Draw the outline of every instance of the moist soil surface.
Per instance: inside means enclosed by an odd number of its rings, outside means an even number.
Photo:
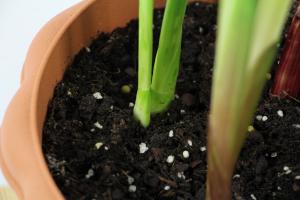
[[[63,79],[56,87],[54,96],[50,103],[43,133],[43,149],[51,172],[56,183],[67,199],[96,200],[135,200],[170,199],[183,200],[204,199],[206,175],[206,147],[207,119],[209,106],[216,26],[216,5],[203,5],[198,3],[188,7],[184,28],[181,68],[177,85],[176,97],[167,112],[152,117],[151,125],[148,129],[143,128],[134,120],[132,111],[137,87],[137,21],[130,22],[127,27],[117,29],[110,34],[101,34],[91,43],[90,47],[81,50],[66,71]],[[256,112],[253,124],[254,129],[248,131],[248,137],[240,156],[233,179],[232,193],[235,200],[300,200],[300,103],[291,98],[281,100],[268,98],[268,86]],[[155,14],[155,49],[158,41],[163,11],[158,9]],[[188,159],[183,156],[183,151],[188,151]]]

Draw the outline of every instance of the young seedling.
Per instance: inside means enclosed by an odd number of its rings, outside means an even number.
[[[298,7],[296,12],[293,18],[285,43],[282,54],[280,58],[278,70],[276,73],[273,86],[271,91],[271,95],[280,97],[284,97],[288,95],[296,99],[300,92],[300,58],[299,54],[300,50],[300,1],[298,1]]]
[[[136,118],[140,121],[143,126],[148,126],[150,122],[150,114],[151,108],[150,102],[151,98],[150,93],[152,74],[152,65],[153,43],[153,10],[154,4],[153,0],[139,0],[139,28],[138,65],[139,69],[138,70],[138,88],[134,110],[134,114]]]
[[[217,45],[213,83],[211,109],[209,123],[208,148],[208,168],[207,183],[206,200],[227,200],[231,199],[231,181],[235,164],[246,136],[247,129],[251,121],[266,79],[266,75],[272,65],[281,33],[289,8],[291,4],[291,0],[227,0],[219,0],[219,7]]]
[[[155,61],[154,69],[151,87],[152,96],[151,97],[151,113],[158,113],[163,111],[167,108],[170,103],[174,98],[177,78],[180,64],[181,47],[182,35],[182,27],[186,8],[187,4],[187,0],[168,0],[167,2],[161,30],[159,44]]]
[[[174,97],[175,90],[178,72],[179,71],[181,47],[182,29],[184,17],[187,4],[187,0],[168,0],[166,4],[158,48],[154,65],[153,76],[152,75],[152,63],[153,35],[152,31],[153,17],[153,0],[140,0],[139,17],[139,56],[138,89],[134,110],[134,114],[144,127],[148,126],[150,122],[150,117],[152,113],[158,113],[164,111],[168,106]]]

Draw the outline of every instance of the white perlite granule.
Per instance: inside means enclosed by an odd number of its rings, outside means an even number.
[[[258,121],[261,121],[263,117],[262,115],[257,115],[256,118]]]
[[[300,129],[300,124],[293,124],[293,128],[294,127],[298,129]]]
[[[134,107],[134,103],[130,102],[129,105],[129,107]]]
[[[206,147],[204,146],[200,148],[201,152],[202,152],[206,151]]]
[[[183,157],[185,158],[189,158],[190,155],[188,151],[186,150],[184,151],[183,152]]]
[[[169,136],[170,138],[174,137],[174,131],[172,130],[169,131]]]
[[[135,181],[133,177],[129,176],[128,175],[127,180],[129,185],[132,185],[134,182]]]
[[[136,188],[137,189],[135,185],[130,185],[128,191],[133,193],[136,192]]]
[[[85,47],[85,49],[89,54],[91,51],[92,50],[88,47]]]
[[[250,196],[253,200],[257,200],[257,199],[254,194],[251,194]]]
[[[146,143],[143,143],[139,144],[139,151],[142,155],[143,154],[147,151],[148,151],[149,148],[147,147]]]
[[[97,150],[101,148],[103,145],[103,143],[101,142],[99,142],[95,144],[95,146]]]
[[[67,91],[67,95],[70,96],[72,96],[72,92],[71,91]]]
[[[164,188],[164,190],[168,191],[169,190],[172,188],[168,185],[167,184]]]
[[[284,115],[283,111],[282,110],[278,110],[277,113],[279,117],[283,117]]]
[[[297,176],[296,175],[294,179],[296,180],[300,180],[300,175]]]
[[[273,152],[272,154],[271,152],[271,157],[273,158],[277,157],[278,153],[277,155],[277,152]]]
[[[94,98],[98,100],[104,99],[103,98],[103,97],[100,92],[95,92],[93,95]]]
[[[170,164],[174,162],[175,157],[173,155],[169,155],[167,158],[166,162],[167,160],[167,164],[168,162]]]
[[[88,179],[94,175],[94,170],[93,169],[89,169],[87,174],[85,175],[86,179]]]
[[[240,178],[240,174],[235,174],[233,177],[233,179],[235,179]]]
[[[94,126],[99,129],[103,129],[103,127],[99,122],[95,122],[97,123],[94,123]]]
[[[186,178],[184,174],[184,172],[178,172],[177,175],[177,177],[181,179],[185,179]]]
[[[263,120],[264,122],[268,120],[268,117],[267,116],[263,116],[262,118],[262,122]]]
[[[287,166],[284,166],[283,170],[286,171],[283,173],[287,174],[289,174],[293,171]]]

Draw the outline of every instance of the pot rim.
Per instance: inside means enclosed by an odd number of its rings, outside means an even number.
[[[20,199],[29,199],[24,188],[26,183],[30,185],[31,181],[27,180],[21,182],[14,176],[15,170],[24,170],[19,166],[15,165],[18,161],[18,156],[14,155],[15,152],[10,152],[11,148],[7,148],[8,144],[16,139],[7,133],[12,131],[8,124],[11,123],[12,119],[17,122],[22,120],[26,121],[26,130],[18,130],[21,132],[26,132],[30,138],[32,146],[31,154],[33,154],[31,160],[37,164],[36,169],[39,173],[39,177],[43,179],[44,185],[40,187],[47,187],[49,191],[47,194],[43,194],[45,200],[45,196],[50,199],[65,199],[55,183],[49,170],[41,147],[41,141],[39,137],[39,131],[37,123],[37,109],[40,83],[48,60],[56,45],[62,36],[71,25],[76,18],[80,17],[81,13],[87,9],[97,0],[84,0],[65,10],[53,18],[37,33],[30,46],[22,69],[20,81],[20,87],[11,101],[5,113],[2,124],[0,128],[0,163],[1,169],[8,182],[15,191]],[[16,113],[23,112],[25,111],[13,107],[17,104],[23,99],[31,99],[22,105],[27,108],[28,114],[28,119],[24,119]],[[42,56],[38,60],[33,67],[32,60],[37,58],[35,54],[37,50],[41,52]],[[46,38],[48,38],[47,45],[44,47],[40,47],[40,43]],[[29,93],[24,93],[24,86],[29,86]],[[36,196],[31,194],[34,199],[42,199],[42,196]],[[59,26],[59,29],[53,30],[54,26]],[[19,129],[19,127],[15,127],[15,129]],[[33,190],[39,188],[33,188]]]

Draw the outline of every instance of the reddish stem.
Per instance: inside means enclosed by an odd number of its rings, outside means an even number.
[[[282,53],[279,64],[279,67],[276,73],[275,78],[274,84],[271,90],[271,94],[275,96],[284,97],[288,95],[297,98],[300,90],[300,3],[295,14],[293,18],[291,25],[289,29],[288,36],[284,45],[283,53]]]

